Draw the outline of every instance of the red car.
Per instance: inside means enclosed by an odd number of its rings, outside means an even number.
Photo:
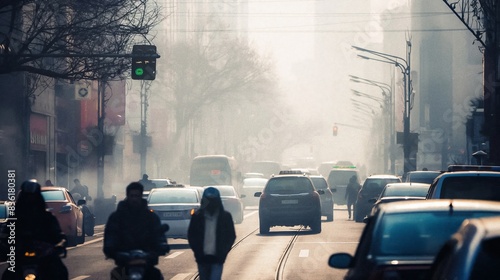
[[[41,188],[42,195],[45,199],[47,210],[51,212],[58,220],[61,228],[67,237],[68,242],[67,246],[75,246],[84,243],[85,233],[83,220],[84,220],[81,207],[76,203],[68,190],[62,187],[45,186]]]

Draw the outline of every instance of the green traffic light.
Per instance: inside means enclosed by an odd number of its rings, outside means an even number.
[[[144,69],[142,68],[139,68],[135,69],[135,74],[138,76],[142,76],[144,73]]]

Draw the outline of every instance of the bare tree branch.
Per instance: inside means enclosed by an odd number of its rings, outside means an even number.
[[[149,41],[152,36],[149,31],[162,20],[161,10],[154,0],[88,0],[84,1],[62,0],[5,0],[0,2],[0,45],[4,51],[4,55],[0,57],[0,74],[22,71],[58,78],[69,79],[93,79],[105,76],[106,78],[123,77],[129,69],[131,63],[130,59],[118,58],[105,58],[85,57],[86,55],[101,54],[125,54],[130,52],[132,44],[139,41]],[[78,57],[64,58],[50,56],[70,54]],[[41,58],[32,55],[38,55],[45,58]]]

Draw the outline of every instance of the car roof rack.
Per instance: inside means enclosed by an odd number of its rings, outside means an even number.
[[[500,171],[500,166],[496,166],[476,165],[449,165],[448,168],[448,172],[461,171]]]
[[[279,173],[279,175],[296,174],[301,174],[306,175],[307,173],[305,171],[301,170],[281,170]]]

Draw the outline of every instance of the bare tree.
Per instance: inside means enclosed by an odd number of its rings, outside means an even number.
[[[172,46],[169,56],[167,73],[170,79],[167,85],[174,96],[171,103],[171,108],[175,108],[176,127],[178,131],[184,129],[189,122],[198,116],[202,110],[215,103],[223,101],[235,104],[245,100],[257,100],[266,96],[269,97],[274,87],[275,78],[270,65],[259,57],[257,53],[244,42],[235,38],[219,38],[215,36],[204,36],[201,31],[200,37],[188,42],[180,42]]]
[[[157,4],[152,0],[87,0],[83,1],[61,0],[2,0],[0,4],[0,74],[22,71],[49,77],[72,80],[121,77],[129,69],[131,62],[129,58],[124,58],[116,55],[123,54],[131,48],[131,44],[137,41],[148,41],[150,31],[161,19],[161,12]]]

